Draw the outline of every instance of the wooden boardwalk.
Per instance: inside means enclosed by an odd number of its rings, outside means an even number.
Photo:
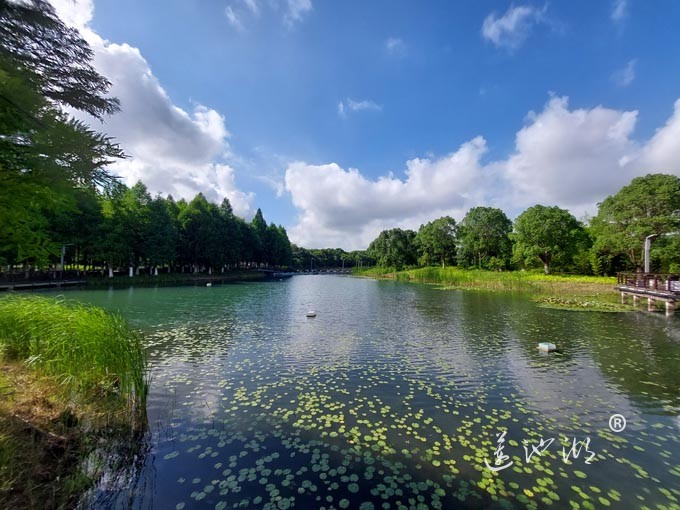
[[[672,315],[680,301],[680,275],[676,274],[634,273],[619,273],[617,276],[617,284],[616,289],[621,292],[622,303],[626,303],[627,297],[632,295],[634,307],[638,305],[640,298],[646,298],[648,302],[648,311],[654,311],[656,306],[657,301],[665,303],[666,315]]]

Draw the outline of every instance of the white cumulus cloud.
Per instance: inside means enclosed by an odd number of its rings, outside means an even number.
[[[223,115],[207,106],[195,104],[190,112],[174,104],[153,73],[148,63],[138,49],[127,44],[117,44],[104,40],[89,27],[93,12],[92,1],[51,0],[58,14],[63,20],[79,29],[94,51],[94,64],[98,71],[112,82],[111,94],[121,101],[121,111],[106,119],[103,126],[79,112],[73,112],[76,116],[91,123],[94,128],[113,136],[130,158],[113,164],[110,170],[129,184],[141,179],[153,193],[159,192],[189,199],[201,191],[208,199],[219,202],[227,196],[238,214],[250,215],[253,194],[242,191],[236,186],[234,169],[224,162],[229,155],[228,132]]]
[[[653,172],[672,173],[680,176],[680,99],[675,101],[673,114],[668,120],[664,126],[658,129],[651,139],[645,145],[640,156],[638,165],[643,173]]]
[[[486,150],[484,138],[478,137],[464,144],[456,151],[440,159],[414,159],[407,162],[404,180],[388,174],[376,180],[368,179],[356,169],[346,170],[334,163],[323,165],[313,165],[302,162],[296,162],[289,165],[285,174],[285,188],[291,194],[293,203],[301,212],[298,224],[289,232],[296,241],[306,246],[342,246],[354,248],[365,247],[382,229],[397,226],[417,229],[420,223],[431,220],[433,213],[453,213],[462,210],[471,203],[482,186],[483,171],[479,160]]]
[[[635,165],[629,160],[638,151],[638,145],[630,137],[634,129],[638,111],[619,111],[598,106],[594,108],[569,110],[567,97],[552,97],[540,113],[529,112],[527,125],[516,133],[515,152],[506,159],[493,164],[503,178],[503,186],[508,192],[501,200],[507,207],[530,206],[539,203],[550,205],[556,204],[580,210],[594,204],[629,181],[635,173]]]
[[[50,2],[56,10],[59,17],[65,24],[75,27],[79,29],[84,29],[92,19],[94,10],[93,0],[50,0]]]
[[[483,22],[481,31],[484,38],[492,42],[496,47],[503,47],[512,50],[519,48],[527,38],[534,26],[544,21],[544,17],[547,7],[539,8],[527,5],[522,5],[518,6],[510,6],[503,16],[497,16],[497,12],[493,12],[486,17]]]

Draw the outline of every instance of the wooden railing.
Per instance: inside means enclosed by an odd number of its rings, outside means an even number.
[[[650,291],[666,292],[680,295],[680,274],[675,274],[640,273],[617,273],[618,286],[625,287],[643,289]]]

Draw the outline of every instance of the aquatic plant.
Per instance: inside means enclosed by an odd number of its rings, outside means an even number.
[[[130,328],[123,318],[99,308],[68,301],[34,296],[8,296],[0,300],[0,358],[22,361],[41,374],[53,377],[57,380],[61,391],[84,397],[119,396],[129,409],[144,413],[147,388],[146,358],[141,342],[141,335]]]

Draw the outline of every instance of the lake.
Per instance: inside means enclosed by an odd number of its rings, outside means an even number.
[[[278,281],[205,287],[172,287],[69,291],[65,296],[119,312],[146,334],[152,378],[148,403],[148,450],[135,467],[107,474],[88,504],[103,508],[407,509],[504,508],[680,508],[680,313],[671,318],[649,313],[613,314],[542,309],[521,295],[441,290],[431,286],[337,276],[308,275]],[[560,351],[548,354],[538,351],[538,342],[553,342]],[[627,420],[624,430],[618,431],[622,421],[609,419],[617,413]],[[317,310],[317,318],[305,318],[308,309]]]

